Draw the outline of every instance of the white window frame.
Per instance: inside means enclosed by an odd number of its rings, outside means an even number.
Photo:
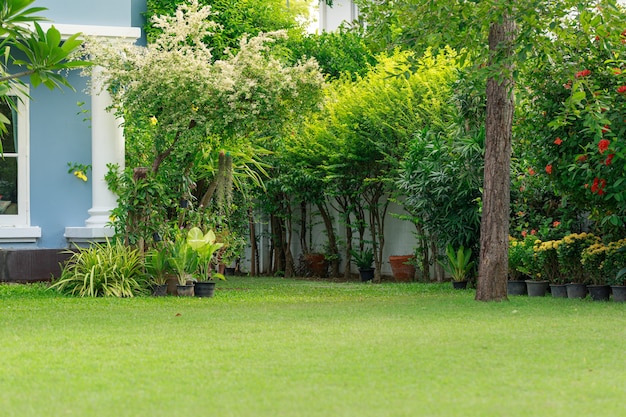
[[[17,158],[18,170],[17,168],[18,182],[17,189],[18,199],[17,203],[18,209],[18,213],[14,215],[10,214],[0,214],[0,242],[32,242],[41,237],[41,229],[38,227],[30,227],[30,166],[29,162],[30,144],[30,113],[29,90],[27,86],[23,86],[18,90],[14,88],[10,90],[8,95],[18,97],[17,104]],[[7,157],[15,155],[7,153]]]

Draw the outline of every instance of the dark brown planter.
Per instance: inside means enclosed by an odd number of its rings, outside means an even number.
[[[327,277],[328,263],[325,258],[325,255],[321,253],[309,253],[304,255],[306,266],[308,271],[311,276],[322,277],[322,278]]]
[[[396,282],[409,282],[413,281],[415,273],[415,269],[414,265],[408,263],[413,257],[413,255],[402,255],[398,256],[390,256],[389,261],[392,271],[394,277]]]
[[[152,291],[153,296],[159,297],[162,296],[167,296],[167,292],[168,286],[167,284],[154,284],[152,288],[153,292]]]

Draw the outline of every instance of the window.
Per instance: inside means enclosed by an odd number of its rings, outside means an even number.
[[[23,241],[32,241],[41,235],[39,228],[29,228],[30,222],[29,197],[29,168],[28,163],[29,139],[29,103],[26,90],[23,94],[12,91],[6,99],[0,102],[0,112],[11,122],[7,127],[7,132],[1,135],[3,152],[0,158],[0,240]],[[12,105],[8,104],[9,99]]]

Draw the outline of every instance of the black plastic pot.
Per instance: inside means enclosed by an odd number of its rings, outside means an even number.
[[[196,297],[209,298],[214,296],[214,292],[216,283],[212,281],[199,281],[195,283],[194,293]]]

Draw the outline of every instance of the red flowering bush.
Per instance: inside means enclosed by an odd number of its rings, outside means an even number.
[[[558,39],[559,44],[563,49],[562,60],[545,67],[535,66],[519,83],[524,85],[523,93],[529,93],[522,101],[523,115],[515,129],[517,141],[514,145],[514,156],[525,161],[526,168],[545,173],[539,173],[551,180],[560,209],[566,200],[573,221],[577,216],[590,218],[599,232],[624,235],[626,227],[626,82],[626,50],[622,42],[621,30],[611,30],[612,22],[606,20],[596,41],[594,31],[599,30],[581,23],[576,38]]]

